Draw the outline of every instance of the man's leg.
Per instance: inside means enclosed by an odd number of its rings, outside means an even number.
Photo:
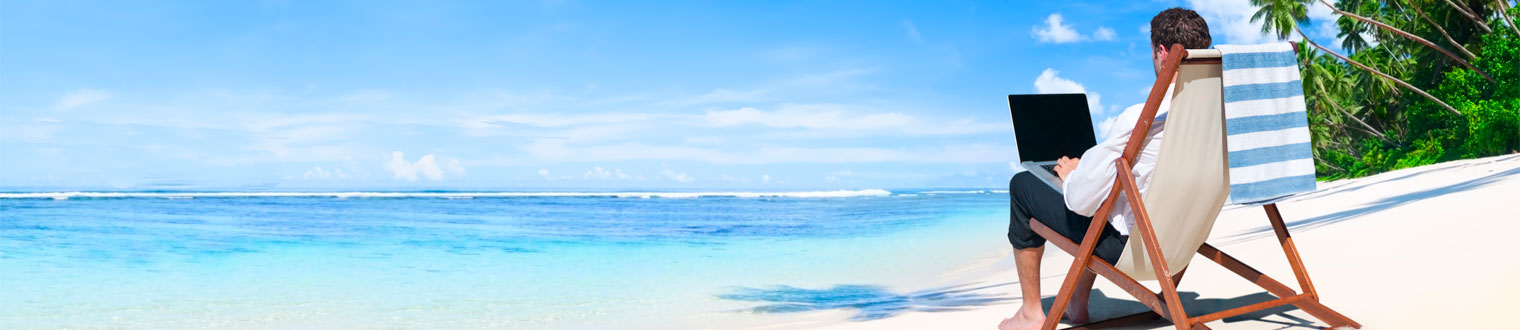
[[[1019,278],[1022,297],[1022,305],[1013,318],[1005,319],[999,329],[1038,329],[1044,321],[1045,315],[1043,309],[1039,275],[1044,246],[1034,248],[1014,249],[1014,257],[1017,274]],[[1077,283],[1073,297],[1066,309],[1063,318],[1077,324],[1084,324],[1089,322],[1088,305],[1091,290],[1095,282],[1096,274],[1087,270]]]
[[[999,325],[999,329],[1038,329],[1044,321],[1045,317],[1041,300],[1040,281],[1040,266],[1044,250],[1045,240],[1029,228],[1028,221],[1036,219],[1059,231],[1069,231],[1072,226],[1050,226],[1051,223],[1081,222],[1084,227],[1091,219],[1067,212],[1062,196],[1029,173],[1021,173],[1010,179],[1010,224],[1008,238],[1013,246],[1016,270],[1019,277],[1022,300],[1021,307],[1012,318],[1006,319]],[[1087,301],[1096,275],[1085,271],[1065,315],[1074,322],[1087,323]]]
[[[1017,274],[1019,278],[1022,300],[1020,307],[1013,317],[1004,320],[999,326],[999,330],[1030,329],[1038,329],[1045,320],[1040,291],[1040,266],[1044,250],[1043,246],[1014,250],[1014,257]]]

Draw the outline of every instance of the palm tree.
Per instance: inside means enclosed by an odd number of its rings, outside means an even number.
[[[1492,29],[1486,24],[1482,18],[1467,7],[1456,3],[1450,0],[1443,0],[1449,5],[1458,12],[1469,18],[1475,25],[1487,33],[1492,33]]]
[[[1476,59],[1476,56],[1464,46],[1453,38],[1445,29],[1426,14],[1419,4],[1410,2],[1405,5],[1405,6],[1413,9],[1417,14],[1421,18],[1434,28],[1447,40],[1449,44],[1453,45],[1460,51],[1470,59]],[[1499,0],[1501,3],[1505,0]]]
[[[1387,138],[1383,132],[1372,126],[1341,106],[1334,98],[1335,95],[1348,95],[1352,93],[1346,93],[1347,86],[1354,85],[1354,81],[1349,77],[1338,70],[1340,66],[1334,65],[1322,53],[1308,50],[1304,53],[1307,57],[1304,63],[1302,79],[1306,86],[1311,86],[1313,92],[1306,96],[1313,98],[1312,103],[1319,105],[1327,105],[1346,118],[1360,125],[1356,129],[1390,143],[1394,143]]]
[[[1460,64],[1474,71],[1483,77],[1491,83],[1497,83],[1490,75],[1483,71],[1476,68],[1467,61],[1445,49],[1421,37],[1379,21],[1368,18],[1357,14],[1342,10],[1326,0],[1318,0],[1323,4],[1344,17],[1346,17],[1387,30],[1405,38],[1418,42],[1451,58]],[[1253,4],[1259,1],[1253,0]]]
[[[1505,21],[1513,32],[1515,32],[1516,36],[1520,36],[1520,27],[1516,26],[1513,20],[1508,13],[1509,8],[1508,4],[1508,0],[1496,0],[1498,12],[1500,17]]]
[[[1299,27],[1299,23],[1308,22],[1307,11],[1307,4],[1309,0],[1251,0],[1251,4],[1260,8],[1251,18],[1252,22],[1263,21],[1263,32],[1273,33],[1280,39],[1285,39],[1292,33],[1296,33],[1307,43],[1345,62],[1353,65],[1363,70],[1393,82],[1422,96],[1458,115],[1462,115],[1460,111],[1423,90],[1404,81],[1346,57],[1315,42],[1304,34]]]

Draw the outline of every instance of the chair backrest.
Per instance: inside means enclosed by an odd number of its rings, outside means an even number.
[[[1228,162],[1225,144],[1223,98],[1220,63],[1209,64],[1184,64],[1179,66],[1170,109],[1164,124],[1160,150],[1143,200],[1169,271],[1174,274],[1184,269],[1207,238],[1229,194]],[[1137,280],[1154,280],[1156,276],[1147,257],[1141,235],[1132,231],[1125,252],[1114,266]],[[1189,58],[1212,56],[1217,58],[1218,50],[1190,50]]]

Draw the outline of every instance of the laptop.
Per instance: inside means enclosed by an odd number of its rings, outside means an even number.
[[[1057,191],[1064,193],[1060,180],[1054,170],[1058,159],[1064,156],[1078,158],[1088,149],[1096,145],[1096,140],[1090,117],[1085,94],[1031,94],[1029,95],[1008,95],[1008,99],[1021,165],[1031,173]]]

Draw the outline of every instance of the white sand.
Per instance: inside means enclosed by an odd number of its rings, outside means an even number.
[[[1514,243],[1520,231],[1520,154],[1460,161],[1390,172],[1366,178],[1321,183],[1318,191],[1279,204],[1322,302],[1363,324],[1365,329],[1451,329],[1513,325],[1513,311],[1520,310],[1520,250]],[[850,321],[853,310],[818,312],[765,329],[815,328],[834,329],[992,329],[1019,307],[1016,277],[1008,250],[997,250],[961,269],[946,272],[941,283],[930,283],[921,287],[893,288],[903,292],[969,284],[978,286],[1008,284],[971,292],[1012,298],[993,304],[970,304],[939,312],[908,312],[878,320]],[[1260,207],[1227,207],[1218,221],[1209,242],[1289,286],[1298,286]],[[1185,307],[1195,315],[1271,299],[1264,291],[1205,259],[1195,258],[1180,287]],[[1318,328],[1326,326],[1302,311],[1280,309],[1208,323],[1213,329],[1247,329]],[[1094,320],[1146,310],[1113,284],[1100,278],[1094,294]],[[1048,304],[1072,258],[1055,248],[1048,248],[1043,269],[1042,291]],[[1164,321],[1153,321],[1129,329],[1163,329],[1173,327]]]

